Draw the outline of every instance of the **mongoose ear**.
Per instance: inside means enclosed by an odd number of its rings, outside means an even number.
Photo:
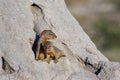
[[[49,31],[47,30],[43,30],[39,35],[45,34],[45,33]]]

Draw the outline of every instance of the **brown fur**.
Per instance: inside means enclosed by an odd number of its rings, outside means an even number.
[[[41,51],[41,46],[42,48],[44,44],[47,40],[57,38],[57,37],[54,32],[53,32],[50,30],[45,30],[40,34],[40,38],[38,40],[36,51],[36,55],[35,59],[37,60],[41,59],[40,60],[43,58],[39,57],[39,54],[43,53],[42,54],[44,53],[42,52]],[[46,56],[45,54],[44,57]]]
[[[44,53],[39,53],[38,59],[43,60],[44,60],[45,56],[44,57]]]
[[[44,47],[41,45],[43,44],[40,45],[41,47],[39,51],[38,60],[44,60],[45,58],[45,54]]]
[[[49,41],[46,41],[44,44],[44,48],[46,49],[44,49],[47,56],[45,60],[46,60],[49,64],[51,60],[54,60],[55,63],[57,63],[59,58],[64,57],[65,57],[65,56],[61,50],[54,46],[53,47],[53,43]]]

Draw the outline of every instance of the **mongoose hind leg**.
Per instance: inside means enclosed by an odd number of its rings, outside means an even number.
[[[45,57],[44,54],[45,53],[39,53],[39,55],[38,60],[42,60],[43,61]]]

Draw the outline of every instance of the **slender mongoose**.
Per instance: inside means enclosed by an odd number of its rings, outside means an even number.
[[[47,56],[46,56],[45,60],[49,63],[50,63],[50,60],[54,60],[55,63],[57,63],[59,58],[61,57],[65,57],[65,56],[61,50],[54,46],[53,47],[53,43],[49,41],[46,41],[44,44],[44,49]]]

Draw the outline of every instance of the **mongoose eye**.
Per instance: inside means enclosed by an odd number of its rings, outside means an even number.
[[[55,35],[52,33],[50,33],[50,35]]]

